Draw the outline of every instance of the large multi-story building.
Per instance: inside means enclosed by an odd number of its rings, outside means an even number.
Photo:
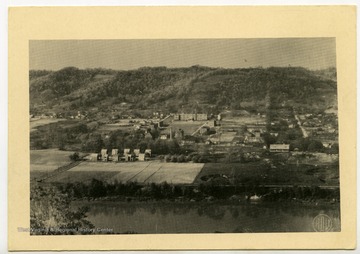
[[[187,121],[191,120],[196,121],[204,121],[208,120],[208,115],[203,113],[182,113],[178,114],[174,114],[174,120]]]

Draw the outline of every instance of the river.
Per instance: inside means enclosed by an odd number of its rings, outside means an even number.
[[[316,216],[320,214],[326,214],[331,218],[332,227],[330,231],[340,231],[340,212],[339,205],[306,205],[294,203],[252,203],[232,204],[210,203],[195,203],[137,202],[91,201],[91,202],[84,201],[79,201],[72,203],[75,207],[87,205],[90,209],[87,219],[94,224],[95,228],[104,229],[110,229],[115,233],[140,233],[144,234],[167,233],[230,233],[273,232],[314,232],[313,221]]]

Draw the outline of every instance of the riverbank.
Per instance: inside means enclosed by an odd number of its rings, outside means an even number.
[[[88,202],[89,205],[104,202],[114,203],[139,204],[144,204],[142,203],[151,204],[202,204],[207,203],[223,205],[227,204],[231,205],[244,204],[276,204],[276,203],[296,205],[299,204],[305,206],[323,206],[321,205],[330,206],[328,205],[336,206],[340,206],[339,200],[310,199],[303,200],[294,198],[292,199],[281,199],[274,201],[270,201],[262,199],[252,200],[246,198],[246,196],[241,197],[235,195],[228,199],[215,199],[211,197],[207,197],[201,200],[189,199],[182,198],[174,199],[164,199],[158,200],[149,198],[129,197],[116,196],[96,198],[90,198],[86,197],[82,198],[77,198],[72,199],[72,202]]]
[[[96,200],[90,201],[82,201],[78,200],[71,203],[74,208],[85,206],[90,207],[86,217],[95,227],[100,229],[104,228],[111,229],[113,234],[147,234],[188,233],[244,233],[267,232],[314,232],[313,223],[314,218],[320,214],[326,214],[332,219],[333,225],[331,231],[340,231],[340,208],[338,204],[331,205],[325,204],[305,204],[289,202],[237,202],[239,203],[224,201],[202,202],[173,202],[164,200],[143,202],[134,201],[128,202]]]
[[[165,183],[157,184],[152,183],[145,185],[133,182],[125,183],[115,183],[111,184],[93,179],[90,184],[78,183],[56,184],[57,188],[63,193],[69,195],[72,199],[95,200],[111,200],[124,202],[139,201],[137,202],[158,201],[162,200],[170,202],[210,202],[219,201],[242,202],[288,202],[313,203],[338,203],[340,199],[340,193],[338,188],[332,189],[324,189],[317,186],[301,186],[281,187],[281,184],[277,187],[270,187],[255,185],[244,185],[240,186],[234,185],[215,185],[211,184],[189,185],[177,185]]]
[[[100,234],[104,233],[101,229],[109,229],[105,233],[115,234],[138,233],[224,233],[261,232],[312,232],[312,221],[320,214],[325,214],[334,220],[334,231],[340,231],[340,203],[335,199],[330,199],[335,193],[331,190],[323,190],[316,188],[307,190],[299,188],[293,189],[270,189],[253,186],[246,192],[237,186],[181,186],[165,184],[157,185],[139,186],[135,183],[110,185],[105,185],[95,180],[91,186],[80,184],[74,185],[32,184],[30,193],[31,227],[41,229],[48,228],[48,220],[55,218],[60,218],[52,225],[56,227],[68,228],[72,230],[87,229],[83,231],[73,231],[65,232],[59,231],[33,232],[33,234]],[[327,196],[321,199],[322,190],[326,192]]]

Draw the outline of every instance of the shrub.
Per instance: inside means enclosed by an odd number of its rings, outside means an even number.
[[[181,163],[186,161],[185,158],[185,156],[183,155],[179,155],[177,159],[177,161]]]
[[[195,163],[198,163],[200,158],[200,156],[198,155],[196,155],[192,157],[192,161]]]
[[[189,155],[185,157],[185,161],[187,162],[192,161],[192,157],[193,156]]]
[[[42,229],[29,232],[33,235],[35,234],[48,235],[60,234],[61,231],[55,231],[50,228],[64,228],[73,229],[75,230],[64,231],[64,234],[81,234],[75,229],[80,228],[94,228],[94,225],[90,221],[86,220],[86,214],[89,210],[88,207],[81,207],[77,209],[72,208],[70,204],[71,202],[71,197],[66,193],[62,193],[58,188],[51,186],[45,188],[36,184],[35,186],[31,186],[30,193],[30,227],[33,229]]]
[[[202,156],[200,156],[197,162],[201,163],[205,163],[209,161],[208,160],[206,157]]]
[[[172,155],[166,155],[165,157],[165,161],[168,162],[170,162],[172,157],[170,156]]]
[[[76,152],[74,153],[70,155],[69,154],[69,158],[73,161],[78,161],[80,157],[78,152]]]
[[[178,162],[177,156],[175,155],[174,154],[171,158],[171,162]]]

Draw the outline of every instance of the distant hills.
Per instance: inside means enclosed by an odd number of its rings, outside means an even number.
[[[271,99],[272,105],[288,105],[324,109],[336,107],[336,98],[337,88],[335,67],[324,70],[313,71],[298,67],[285,67],[230,69],[214,68],[199,66],[193,66],[187,68],[145,67],[128,71],[120,71],[105,69],[80,69],[73,67],[68,67],[57,71],[31,70],[29,74],[30,86],[30,109],[37,112],[50,111],[54,112],[84,110],[95,107],[102,111],[110,110],[115,105],[128,105],[129,109],[143,110],[154,109],[171,112],[197,109],[201,111],[208,111],[215,112],[224,109],[236,109],[247,108],[260,109],[265,107],[267,98]]]

